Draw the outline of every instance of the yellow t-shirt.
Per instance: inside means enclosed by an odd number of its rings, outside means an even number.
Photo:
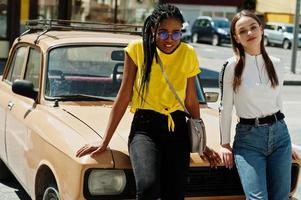
[[[131,112],[134,112],[138,109],[146,109],[153,110],[168,116],[168,122],[169,130],[174,130],[174,123],[170,114],[171,113],[177,110],[183,110],[182,106],[177,100],[168,85],[159,65],[154,57],[152,64],[149,83],[146,96],[144,98],[144,103],[141,103],[141,95],[138,94],[140,83],[142,79],[144,59],[142,40],[135,40],[128,45],[125,50],[131,58],[138,68],[135,82],[133,90]],[[187,78],[195,76],[200,72],[198,59],[195,50],[188,44],[181,42],[177,49],[172,54],[165,54],[157,48],[158,54],[162,61],[164,69],[170,82],[173,86],[179,97],[184,102],[186,94]]]

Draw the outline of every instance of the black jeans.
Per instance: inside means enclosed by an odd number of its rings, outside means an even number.
[[[129,152],[136,183],[137,199],[142,200],[152,200],[160,198],[163,200],[180,200],[184,199],[186,178],[190,159],[188,135],[186,133],[186,121],[184,112],[178,111],[171,114],[175,123],[175,128],[174,132],[169,132],[167,122],[167,116],[161,114],[157,112],[149,110],[137,110],[134,117],[129,138]]]

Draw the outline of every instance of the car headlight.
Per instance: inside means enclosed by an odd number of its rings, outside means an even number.
[[[126,176],[123,170],[92,170],[88,178],[88,188],[91,195],[117,195],[122,193],[126,185]]]
[[[227,31],[223,29],[219,28],[218,27],[217,32],[224,35],[227,35]]]

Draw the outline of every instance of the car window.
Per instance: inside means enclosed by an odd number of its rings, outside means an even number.
[[[65,47],[56,48],[50,51],[48,61],[46,86],[45,95],[50,97],[69,96],[80,94],[106,97],[116,97],[121,82],[123,70],[123,61],[117,61],[112,59],[112,52],[120,51],[123,52],[123,47],[95,46],[82,46],[78,47],[71,46]]]
[[[215,27],[220,28],[229,28],[230,27],[230,23],[228,21],[224,20],[214,20],[213,22]]]
[[[289,33],[293,33],[293,28],[294,30],[293,26],[287,26],[286,28],[285,26],[285,31]]]
[[[29,56],[26,69],[25,80],[28,80],[32,82],[34,86],[35,90],[37,90],[39,89],[40,71],[41,57],[41,53],[37,50],[33,48],[30,48],[29,55]]]
[[[7,81],[11,83],[12,83],[17,79],[21,79],[22,67],[23,69],[24,62],[27,52],[27,47],[19,47],[16,51],[14,55],[13,60],[10,66],[8,74],[6,78]]]
[[[206,20],[202,20],[202,22],[201,26],[204,27],[210,27],[211,25],[209,20],[205,19]]]
[[[277,26],[269,24],[266,24],[265,29],[274,30],[278,29],[277,28]]]
[[[47,73],[45,92],[46,98],[59,98],[94,96],[108,98],[116,98],[122,79],[124,62],[123,64],[124,52],[122,47],[94,46],[84,46],[78,47],[70,46],[68,47],[62,47],[53,49],[49,52],[47,68]],[[196,84],[199,102],[201,103],[205,103],[205,99],[200,81],[198,76]]]
[[[280,25],[277,29],[277,31],[283,31],[283,29]]]
[[[210,24],[209,20],[205,19],[200,19],[196,21],[195,24],[196,27],[204,27],[202,28],[210,26]]]

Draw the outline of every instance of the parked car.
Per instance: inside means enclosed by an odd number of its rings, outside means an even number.
[[[101,142],[113,103],[121,83],[123,71],[124,47],[133,40],[142,38],[138,35],[132,35],[117,26],[99,28],[97,23],[87,25],[76,22],[42,20],[29,23],[30,31],[16,39],[10,51],[3,76],[0,77],[0,179],[8,179],[8,168],[21,184],[32,199],[40,200],[55,199],[65,200],[102,199],[135,199],[135,183],[127,149],[127,141],[133,115],[128,109],[118,127],[106,151],[93,158],[87,155],[78,159],[75,155],[77,150],[85,144],[95,142]],[[215,169],[211,169],[207,160],[194,153],[192,153],[186,189],[186,199],[232,199],[245,199],[236,169],[228,170],[222,164]],[[218,111],[208,107],[207,102],[216,101],[218,97],[218,93],[203,93],[200,76],[197,77],[196,86],[202,117],[206,125],[208,142],[209,146],[217,151],[219,147]],[[294,160],[292,170],[292,195],[296,188],[301,161]]]
[[[292,46],[293,42],[293,38],[294,32],[293,34],[294,26],[293,24],[283,23],[272,22],[268,22],[265,26],[264,31],[264,43],[266,46],[269,45],[276,45],[281,46],[285,49],[290,49]],[[299,40],[298,47],[301,47],[301,25],[300,27],[298,37],[298,42]]]
[[[203,42],[210,43],[215,46],[224,43],[230,43],[230,24],[228,19],[226,18],[219,17],[199,16],[195,21],[192,26],[191,31],[192,37],[191,41],[194,43],[199,42]]]
[[[183,24],[181,32],[182,32],[182,41],[189,42],[191,41],[191,30],[190,25],[188,21],[185,21]]]

